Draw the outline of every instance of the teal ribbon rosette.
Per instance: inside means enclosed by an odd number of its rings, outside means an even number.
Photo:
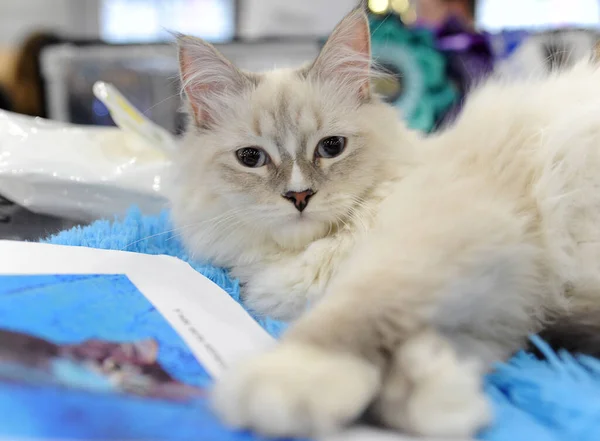
[[[396,108],[410,128],[424,132],[432,132],[436,127],[438,122],[459,98],[459,93],[447,75],[445,56],[436,49],[435,36],[426,29],[412,29],[405,27],[398,17],[392,15],[383,17],[377,16],[370,16],[372,42],[372,54],[376,68],[391,74],[374,80],[373,84],[375,91]]]

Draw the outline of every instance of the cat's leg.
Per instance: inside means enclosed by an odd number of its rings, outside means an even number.
[[[357,354],[350,351],[313,344],[291,334],[273,351],[239,366],[220,381],[214,395],[217,410],[227,423],[236,427],[252,429],[271,436],[317,436],[338,430],[361,416],[375,400],[378,419],[389,427],[420,435],[460,437],[469,437],[489,421],[490,415],[487,401],[481,390],[481,365],[469,360],[460,359],[446,340],[434,330],[424,328],[412,334],[394,353],[391,361],[375,347],[366,350],[372,354]],[[348,333],[346,345],[354,345],[357,334]],[[323,326],[322,332],[328,332],[327,326]]]
[[[517,350],[525,347],[526,336],[521,339],[510,339],[505,334],[495,337],[478,335],[472,332],[438,329],[436,334],[431,332],[418,334],[409,340],[397,350],[393,352],[388,368],[383,376],[381,392],[369,410],[370,418],[388,427],[433,435],[445,435],[454,427],[462,424],[468,426],[474,417],[481,416],[481,411],[487,407],[480,392],[480,377],[493,368],[494,364],[507,359]],[[464,310],[468,310],[469,305],[463,305]]]
[[[488,371],[493,368],[496,363],[505,361],[511,357],[517,351],[523,349],[527,346],[528,339],[528,335],[522,335],[522,338],[516,339],[505,338],[505,335],[496,336],[498,338],[485,337],[474,332],[456,331],[450,331],[441,329],[440,332],[447,340],[454,350],[459,358],[477,360],[484,370]]]
[[[233,371],[226,372],[217,384],[213,392],[213,406],[224,422],[234,427],[254,430],[268,436],[278,437],[293,436],[319,436],[336,431],[355,420],[364,412],[380,390],[381,378],[381,368],[350,353],[332,351],[309,344],[291,341],[278,345],[276,349],[257,358],[247,360],[236,366]]]
[[[443,337],[419,318],[418,304],[398,302],[365,301],[352,295],[339,296],[334,292],[320,303],[294,326],[275,350],[239,366],[234,371],[227,373],[217,386],[214,397],[217,411],[231,425],[253,429],[273,436],[315,436],[336,430],[358,418],[379,394],[390,363],[390,353],[395,349],[394,360],[402,360],[391,367],[399,372],[397,378],[410,385],[407,395],[392,397],[399,403],[389,402],[386,410],[406,412],[407,418],[394,421],[387,415],[385,423],[416,434],[467,437],[473,435],[489,418],[487,403],[481,391],[481,375],[476,364],[458,358],[453,349]],[[437,422],[432,424],[427,415]],[[413,306],[416,313],[409,313]],[[379,295],[389,294],[379,291]]]
[[[430,436],[469,435],[480,425],[489,419],[488,404],[481,392],[481,376],[484,365],[475,358],[459,357],[451,343],[432,330],[415,335],[393,353],[384,377],[380,394],[369,410],[370,417],[384,426],[417,434],[426,434]]]

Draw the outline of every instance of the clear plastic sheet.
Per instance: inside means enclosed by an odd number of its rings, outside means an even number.
[[[144,213],[153,214],[167,206],[167,177],[171,162],[163,145],[154,145],[135,133],[118,128],[79,126],[24,116],[0,110],[0,195],[36,213],[45,214],[82,221],[86,221],[123,214],[131,205],[137,205]]]

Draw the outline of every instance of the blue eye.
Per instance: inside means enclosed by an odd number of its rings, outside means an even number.
[[[315,151],[315,157],[326,158],[332,158],[337,156],[341,154],[344,150],[346,146],[347,138],[340,136],[333,136],[331,137],[327,137],[320,140]]]
[[[250,168],[258,168],[264,166],[270,162],[270,158],[266,152],[262,149],[257,147],[246,147],[240,149],[236,151],[236,156],[239,162],[243,165]]]

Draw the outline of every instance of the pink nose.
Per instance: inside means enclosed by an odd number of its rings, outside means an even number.
[[[301,213],[306,207],[310,199],[315,193],[312,189],[308,189],[300,192],[289,191],[282,195],[286,199],[293,203],[297,210]]]

